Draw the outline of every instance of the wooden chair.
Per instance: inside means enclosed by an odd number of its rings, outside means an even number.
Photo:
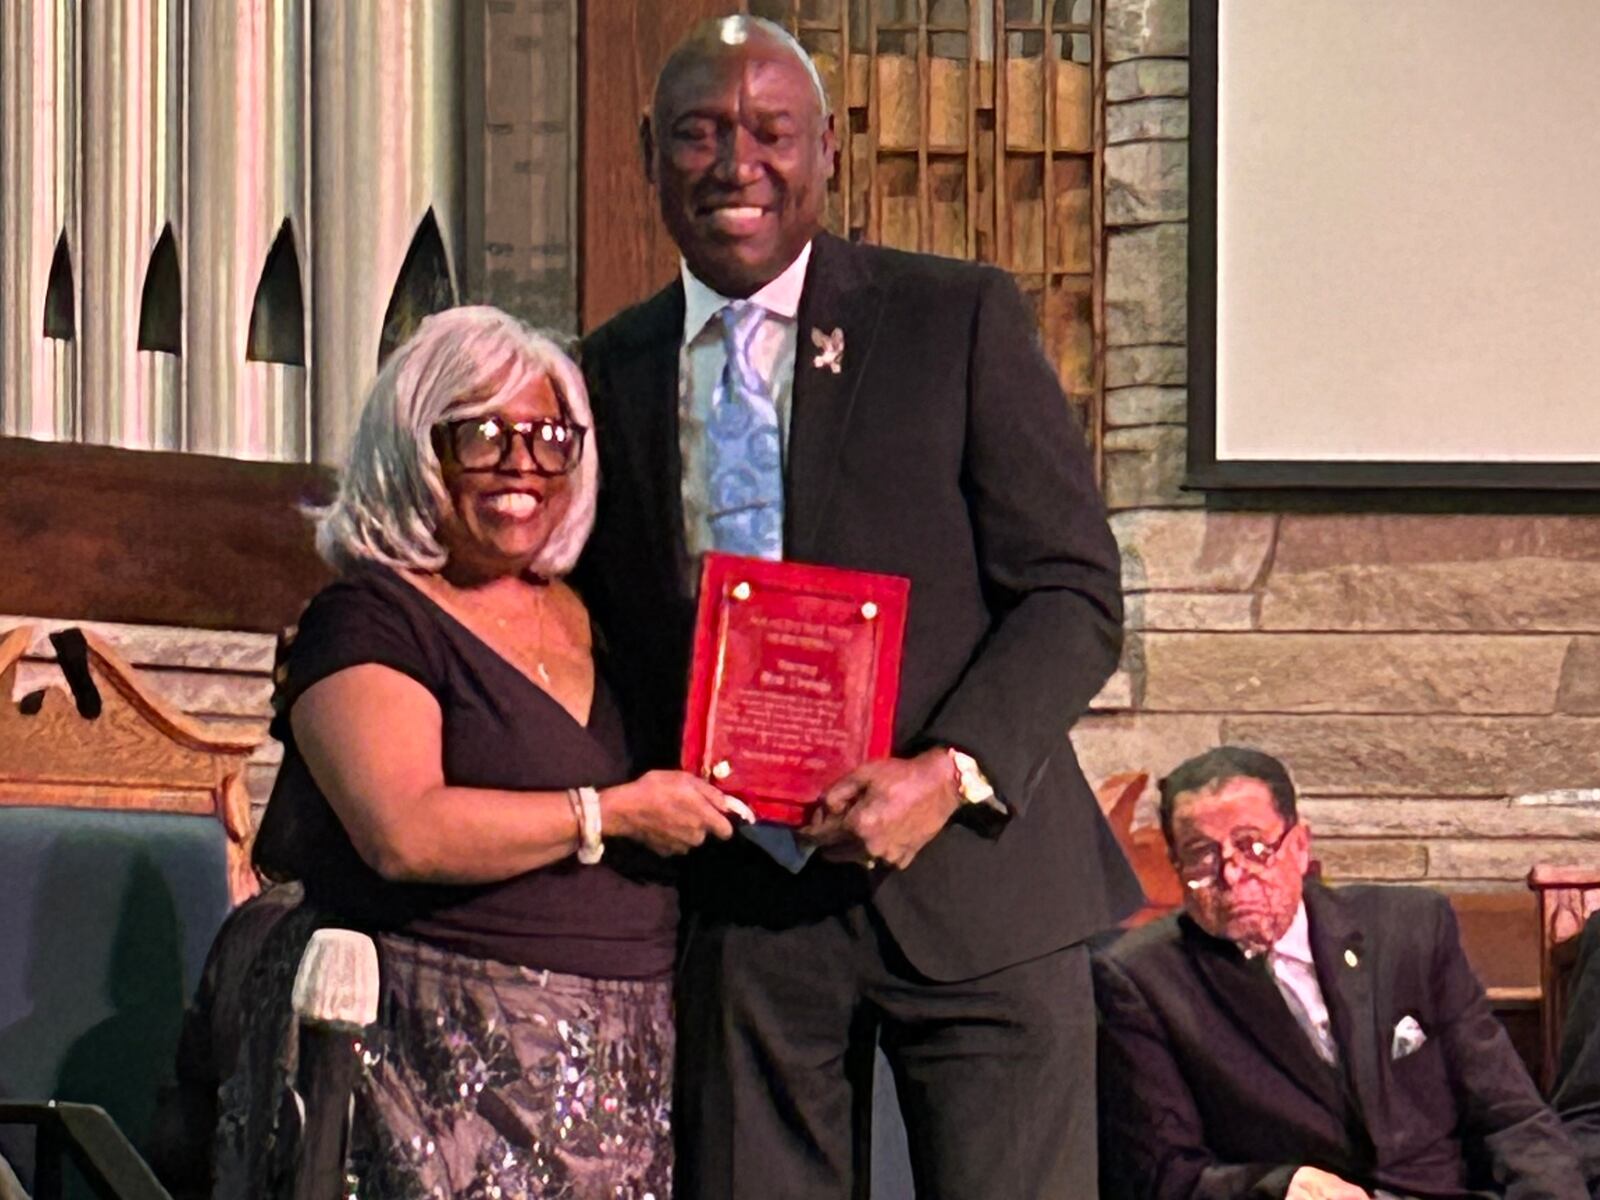
[[[0,635],[0,807],[52,807],[205,816],[219,822],[227,840],[228,892],[235,905],[259,889],[250,865],[251,815],[244,768],[260,739],[218,733],[175,709],[155,695],[121,657],[96,637],[72,629],[52,635],[70,692],[51,688],[32,695],[19,705],[10,703],[18,665],[36,638],[32,626],[21,626]],[[86,682],[93,691],[93,699],[81,694]],[[92,717],[85,707],[97,705]]]
[[[1540,984],[1539,923],[1536,899],[1525,891],[1444,891],[1455,912],[1463,951],[1485,988],[1490,1004],[1535,1081],[1543,1078],[1542,990]]]
[[[1097,799],[1119,846],[1128,860],[1145,894],[1146,905],[1123,921],[1122,928],[1134,928],[1157,919],[1181,907],[1183,902],[1182,885],[1171,863],[1163,834],[1157,826],[1147,825],[1134,830],[1133,821],[1138,804],[1149,783],[1149,774],[1140,770],[1109,775],[1096,790]]]
[[[1576,957],[1578,936],[1589,916],[1600,908],[1600,869],[1542,865],[1533,867],[1527,882],[1538,898],[1539,919],[1540,1005],[1542,1056],[1540,1083],[1548,1091],[1553,1084],[1571,985],[1571,973]]]
[[[136,1143],[143,1137],[160,1078],[170,1070],[183,1005],[194,986],[212,937],[232,906],[256,891],[249,860],[251,820],[243,773],[256,739],[217,734],[166,705],[107,645],[74,629],[50,635],[69,692],[50,686],[13,703],[17,667],[35,640],[34,630],[24,626],[0,636],[0,1102],[79,1101],[103,1106]]]

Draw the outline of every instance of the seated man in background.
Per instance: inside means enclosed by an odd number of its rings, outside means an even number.
[[[1126,935],[1096,959],[1094,973],[1101,1023],[1102,1194],[1107,1198],[1349,1200],[1365,1197],[1585,1200],[1587,1194],[1572,1145],[1537,1092],[1463,955],[1449,902],[1426,889],[1364,886],[1331,890],[1305,878],[1310,861],[1310,830],[1297,817],[1295,789],[1283,764],[1258,751],[1223,746],[1183,763],[1161,785],[1161,823],[1184,890],[1184,911]]]
[[[1581,935],[1561,1042],[1556,1081],[1551,1101],[1578,1150],[1592,1196],[1600,1198],[1600,912],[1589,916]]]

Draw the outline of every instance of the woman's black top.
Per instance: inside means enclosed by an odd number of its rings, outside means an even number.
[[[308,687],[340,670],[369,662],[402,672],[429,690],[441,708],[444,779],[451,786],[528,791],[609,786],[629,779],[630,769],[621,718],[599,670],[587,726],[574,719],[556,700],[415,587],[386,567],[358,567],[318,594],[303,614],[279,677],[272,734],[284,744],[283,760],[256,844],[256,862],[270,877],[302,879],[309,899],[361,929],[402,933],[458,953],[558,972],[605,978],[660,978],[672,971],[677,923],[677,899],[661,860],[631,842],[611,842],[601,863],[583,867],[572,857],[492,885],[398,884],[384,880],[361,859],[297,750],[288,714]]]

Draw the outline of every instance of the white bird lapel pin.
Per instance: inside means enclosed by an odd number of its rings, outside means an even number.
[[[819,352],[813,359],[814,368],[827,369],[837,376],[841,371],[845,345],[843,330],[837,327],[825,335],[820,328],[812,328],[810,339]]]

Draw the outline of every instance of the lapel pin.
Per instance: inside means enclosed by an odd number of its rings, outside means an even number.
[[[1354,968],[1358,966],[1359,959],[1356,953],[1353,949],[1347,949],[1344,953],[1344,960],[1348,967]]]
[[[820,328],[813,328],[811,334],[812,344],[820,351],[813,359],[814,367],[820,369],[826,368],[836,375],[841,372],[842,362],[845,347],[843,330],[836,327],[830,334],[824,334]]]

